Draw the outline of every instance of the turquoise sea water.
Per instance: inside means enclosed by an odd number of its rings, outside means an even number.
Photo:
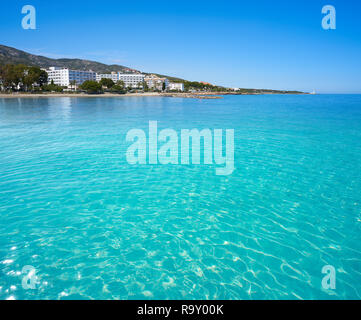
[[[227,96],[219,100],[200,100],[176,98],[66,98],[0,99],[0,299],[308,299],[361,299],[361,95],[331,95],[297,96],[268,95],[262,96]],[[235,171],[230,176],[217,176],[213,165],[129,165],[124,155],[129,145],[125,140],[126,131],[133,128],[147,129],[149,120],[157,120],[159,128],[188,129],[218,128],[235,130]],[[34,289],[23,289],[22,284],[22,268],[27,265],[34,266],[39,282]],[[323,289],[321,268],[330,264],[336,269],[336,290]]]

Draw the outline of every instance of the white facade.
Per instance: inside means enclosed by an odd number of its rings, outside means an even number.
[[[96,80],[96,73],[92,71],[72,70],[67,68],[51,67],[46,71],[48,74],[48,83],[51,83],[52,80],[54,84],[61,86],[66,86],[66,87],[70,86],[71,82],[75,81],[77,85],[81,85],[84,81],[91,80]]]
[[[184,91],[184,84],[182,83],[175,83],[171,82],[168,84],[168,88],[167,89],[169,90]]]
[[[139,83],[143,83],[144,79],[144,74],[124,74],[118,73],[118,79],[119,81],[123,81],[125,85],[125,87],[131,87],[135,88],[138,87]]]
[[[51,68],[44,70],[47,72],[48,76],[48,83],[54,82],[53,83],[60,86],[68,86],[69,84],[69,70],[64,68],[53,67],[49,67]]]
[[[126,87],[130,87],[135,88],[139,86],[139,83],[142,83],[144,80],[144,74],[125,74],[112,72],[111,74],[97,74],[95,79],[99,82],[102,78],[111,79],[115,83],[118,81],[123,81],[125,86]]]
[[[152,89],[163,90],[163,86],[167,89],[174,90],[183,91],[184,87],[183,83],[169,83],[169,80],[166,78],[161,78],[155,75],[151,75],[145,76],[144,74],[132,73],[127,74],[121,73],[117,73],[113,72],[108,74],[98,74],[92,71],[72,70],[67,68],[51,67],[45,70],[48,74],[48,83],[51,83],[52,80],[54,84],[61,86],[67,87],[71,87],[72,81],[76,81],[76,85],[81,85],[84,81],[91,80],[99,82],[102,78],[111,79],[115,83],[123,80],[125,87],[138,88],[144,81],[147,83],[148,87]]]
[[[118,77],[118,73],[113,72],[109,74],[98,74],[97,72],[96,77],[96,81],[98,81],[98,83],[101,79],[105,78],[106,79],[110,79],[115,83],[119,80]]]
[[[163,90],[163,84],[165,84],[165,88],[168,88],[169,84],[169,80],[166,78],[161,78],[157,76],[153,75],[152,75],[145,77],[144,80],[149,88],[152,89]]]

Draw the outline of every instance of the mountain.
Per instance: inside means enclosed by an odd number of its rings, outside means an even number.
[[[28,66],[36,66],[44,68],[47,68],[51,66],[59,67],[63,67],[76,70],[91,70],[100,73],[120,72],[123,73],[138,73],[141,71],[124,66],[115,64],[109,65],[90,60],[76,59],[60,58],[62,59],[54,59],[38,55],[31,54],[21,50],[3,45],[0,44],[0,65],[9,64],[24,64]],[[171,81],[179,81],[183,82],[184,80],[180,78],[172,77],[164,75],[158,75],[166,77]],[[149,74],[150,73],[142,72],[145,74]]]
[[[8,46],[0,45],[0,65],[5,64],[24,64],[30,66],[36,66],[44,68],[47,68],[51,66],[62,67],[79,70],[92,70],[99,73],[109,73],[113,71],[118,72],[119,71],[125,73],[136,73],[140,71],[120,65],[113,64],[109,65],[93,61],[80,59],[68,59],[64,58],[60,59],[54,59],[28,53]]]
[[[0,45],[0,65],[9,64],[23,64],[29,66],[36,66],[44,68],[47,68],[51,66],[62,67],[78,70],[92,70],[98,73],[108,73],[112,72],[131,73],[139,73],[140,71],[116,64],[109,65],[90,60],[76,59],[69,59],[65,58],[59,59],[54,59],[38,55],[31,54],[21,50],[3,45]],[[282,94],[289,93],[302,93],[298,91],[282,91],[276,90],[254,89],[241,89],[239,93],[250,94],[278,93]],[[154,73],[156,75],[168,78],[170,81],[187,83],[187,81],[183,79]],[[193,85],[198,83],[192,81]],[[144,74],[148,74],[150,73],[142,72]],[[217,87],[222,89],[224,87]]]

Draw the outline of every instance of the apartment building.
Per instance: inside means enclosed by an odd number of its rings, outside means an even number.
[[[144,75],[135,73],[131,74],[125,74],[113,72],[109,74],[97,74],[96,77],[96,81],[100,82],[99,81],[104,78],[113,80],[114,84],[118,81],[123,81],[125,86],[126,87],[130,87],[134,88],[139,87],[139,83],[143,83],[144,79]]]
[[[136,73],[131,73],[127,74],[118,72],[112,72],[108,74],[99,74],[92,71],[73,70],[66,68],[55,67],[51,67],[48,69],[44,69],[48,74],[48,80],[49,84],[52,80],[56,85],[67,87],[70,87],[74,80],[76,83],[76,85],[81,85],[84,81],[91,80],[99,82],[102,78],[111,79],[115,84],[119,81],[123,81],[126,88],[127,87],[136,88],[145,81],[150,89],[163,90],[163,87],[168,88],[169,82],[167,78],[162,78],[155,75],[151,75],[145,76],[144,74]],[[185,87],[180,83],[172,83],[172,90],[176,90],[183,91]]]
[[[118,77],[118,73],[114,72],[112,72],[108,74],[98,74],[97,72],[96,77],[96,81],[98,81],[98,83],[101,79],[105,78],[106,79],[110,79],[115,83],[119,80]]]
[[[143,83],[145,76],[144,74],[124,74],[118,73],[118,79],[119,81],[123,81],[125,85],[125,87],[130,87],[135,88],[139,86],[139,83]]]
[[[67,68],[51,67],[49,69],[45,69],[48,75],[48,83],[52,82],[57,85],[69,87],[72,82],[75,81],[76,85],[81,85],[84,81],[91,80],[96,80],[96,73],[92,71],[72,70]]]
[[[182,83],[178,83],[170,82],[168,85],[167,89],[169,90],[184,91],[184,84]]]
[[[163,90],[163,86],[164,87],[167,89],[169,84],[169,80],[166,78],[159,77],[155,75],[149,75],[144,78],[144,79],[149,89]]]

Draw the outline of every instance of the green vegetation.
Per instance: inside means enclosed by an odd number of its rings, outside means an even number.
[[[303,94],[303,92],[297,91],[290,91],[280,90],[262,89],[251,89],[241,88],[235,93],[244,94]]]
[[[202,82],[188,81],[183,81],[184,85],[184,90],[187,91],[203,91],[222,92],[227,91],[227,88],[222,87],[218,86],[214,86],[210,84],[200,83]]]
[[[137,71],[121,65],[108,65],[101,63],[93,61],[80,59],[55,59],[44,57],[45,56],[34,55],[15,48],[2,45],[0,45],[0,65],[7,64],[21,64],[31,66],[38,66],[42,68],[47,68],[53,66],[58,67],[62,67],[77,70],[93,70],[94,72],[103,73],[117,72],[119,71],[123,73],[131,73]]]
[[[9,92],[21,91],[28,92],[44,90],[44,86],[46,85],[48,77],[47,73],[43,70],[38,67],[29,67],[22,64],[15,65],[13,64],[7,64],[0,67],[0,86],[2,91]]]
[[[110,89],[115,85],[114,81],[108,78],[102,78],[99,83],[103,86],[108,87],[106,88]]]
[[[185,80],[180,78],[179,78],[166,75],[159,74],[155,73],[144,73],[143,71],[143,74],[148,75],[154,75],[160,78],[166,78],[171,82],[180,82],[178,83],[183,82],[184,84]]]
[[[70,83],[70,88],[73,90],[77,89],[76,88],[76,81],[75,80],[71,80]]]
[[[149,90],[149,88],[146,82],[144,81],[143,80],[143,84],[142,84],[144,92],[148,92]]]
[[[118,80],[116,84],[117,85],[123,88],[125,88],[125,84],[124,81],[120,80]]]
[[[242,88],[236,91],[235,91],[231,88],[221,87],[223,86],[217,86],[205,83],[198,82],[192,81],[176,81],[179,82],[183,82],[184,84],[184,88],[185,92],[199,91],[210,92],[220,92],[238,94],[301,94],[304,92],[296,91],[275,90],[265,89],[248,89]]]
[[[102,90],[102,85],[96,81],[90,80],[86,80],[80,87],[80,88],[88,93],[93,94],[100,93],[104,92]]]
[[[110,90],[110,92],[114,93],[125,94],[126,92],[126,91],[123,86],[121,86],[117,84],[115,84]]]
[[[125,89],[125,85],[124,82],[120,80],[115,83],[114,82],[114,81],[108,78],[102,78],[99,83],[103,89],[103,87],[106,87],[107,92],[122,94],[124,94],[128,91]]]
[[[54,84],[53,80],[52,79],[51,83],[43,86],[43,91],[52,92],[61,92],[63,91],[63,87],[59,86]]]

